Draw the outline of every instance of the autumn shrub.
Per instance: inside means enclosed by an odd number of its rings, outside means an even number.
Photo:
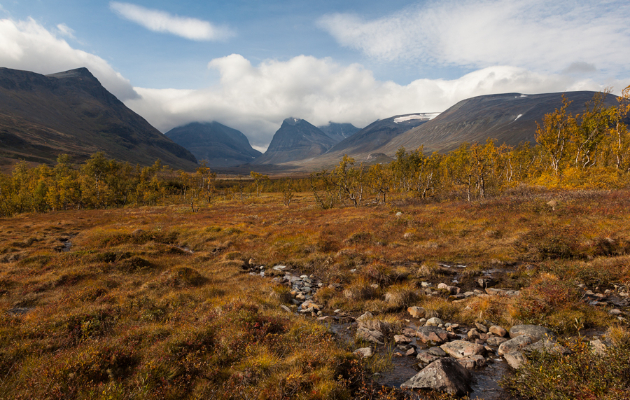
[[[568,355],[536,352],[528,356],[528,362],[512,375],[506,375],[501,384],[516,396],[527,399],[547,399],[551,400],[580,399],[617,400],[630,398],[630,346],[626,345],[611,347],[602,355],[593,352],[587,342],[576,341],[565,344],[572,353]]]

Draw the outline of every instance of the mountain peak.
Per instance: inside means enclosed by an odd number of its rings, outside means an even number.
[[[283,126],[285,124],[289,125],[294,126],[305,120],[301,119],[292,117],[288,117],[290,118],[286,118],[283,122]]]
[[[84,67],[79,68],[70,70],[56,73],[47,75],[46,76],[59,79],[74,78],[85,78],[92,79],[96,80],[96,78],[88,69]]]

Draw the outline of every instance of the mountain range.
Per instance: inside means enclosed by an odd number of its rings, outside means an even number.
[[[50,75],[0,68],[0,167],[14,164],[19,159],[37,163],[53,163],[60,153],[69,154],[75,163],[81,162],[97,151],[103,151],[109,157],[135,164],[150,165],[158,158],[171,167],[194,171],[198,160],[205,160],[214,169],[237,168],[248,173],[250,169],[276,171],[284,170],[307,171],[333,167],[347,153],[359,162],[387,162],[401,146],[409,150],[424,146],[425,152],[452,150],[463,143],[483,142],[490,138],[509,145],[535,141],[536,122],[540,123],[545,115],[561,107],[563,94],[572,103],[567,110],[573,114],[581,113],[596,93],[588,91],[526,95],[513,93],[479,96],[461,101],[442,113],[422,113],[399,115],[376,121],[361,129],[347,123],[331,123],[318,127],[302,119],[288,118],[284,120],[264,154],[252,148],[246,136],[241,132],[216,122],[204,123],[195,122],[172,129],[164,135],[107,91],[87,69],[81,68]],[[607,106],[617,105],[617,97],[609,94],[604,101]]]
[[[19,159],[39,163],[53,163],[59,154],[66,153],[70,155],[73,162],[81,162],[97,151],[102,151],[109,157],[135,164],[152,165],[158,158],[171,167],[192,170],[197,165],[195,156],[166,137],[143,118],[131,110],[104,88],[86,67],[50,75],[43,75],[32,72],[0,68],[0,164],[12,164]]]
[[[245,135],[239,131],[216,122],[204,123],[194,122],[186,125],[174,128],[165,134],[176,143],[189,150],[199,161],[203,160],[207,162],[207,166],[212,168],[223,167],[229,167],[249,163],[258,157],[262,155],[262,153],[252,148],[249,141]]]

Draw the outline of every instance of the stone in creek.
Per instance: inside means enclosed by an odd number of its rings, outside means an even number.
[[[429,349],[428,348],[427,352],[432,355],[439,357],[446,357],[448,354],[443,350],[439,347],[433,347]]]
[[[356,334],[356,338],[359,339],[379,344],[384,344],[385,337],[382,332],[375,330],[370,330],[362,327],[358,327]]]
[[[443,350],[451,356],[455,358],[462,358],[471,356],[476,355],[482,355],[486,352],[484,346],[477,344],[461,340],[455,340],[455,341],[444,344],[440,346]]]
[[[437,344],[443,343],[447,341],[449,337],[448,332],[441,328],[434,326],[425,326],[419,328],[416,332],[416,336],[424,343],[433,342]]]
[[[424,365],[429,364],[436,360],[440,358],[440,357],[429,353],[428,351],[419,351],[416,357],[419,362]]]
[[[503,355],[511,353],[517,351],[521,351],[525,347],[535,342],[530,336],[525,335],[521,335],[507,341],[501,344],[498,349],[498,355]]]
[[[488,345],[493,346],[499,346],[503,343],[510,340],[502,337],[489,337],[486,342],[487,342]]]
[[[546,337],[555,337],[554,333],[548,329],[542,326],[534,325],[514,325],[509,332],[511,339],[519,336],[524,335],[528,336],[532,338],[534,342],[538,341]]]
[[[468,330],[467,335],[468,339],[475,339],[480,337],[479,331],[475,328]]]
[[[394,335],[394,339],[395,343],[400,344],[406,344],[411,342],[413,340],[408,337],[404,335]]]
[[[475,323],[475,325],[478,331],[484,333],[488,333],[488,328],[484,325],[480,323]]]
[[[460,364],[455,360],[451,358],[442,358],[433,362],[426,367],[412,378],[402,384],[400,388],[423,389],[431,389],[446,392],[453,395],[462,396],[466,394],[470,391],[471,374]]]
[[[414,356],[418,353],[416,353],[416,349],[412,347],[413,348],[408,349],[405,354],[407,355],[405,356]]]
[[[472,355],[474,356],[465,357],[457,360],[460,364],[466,368],[466,369],[471,370],[483,367],[486,365],[486,360],[483,356],[479,355]]]

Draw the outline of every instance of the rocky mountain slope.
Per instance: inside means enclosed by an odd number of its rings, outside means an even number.
[[[541,123],[544,115],[562,106],[562,93],[555,93],[528,95],[517,93],[480,96],[464,100],[456,104],[429,122],[403,133],[382,146],[377,151],[391,156],[401,147],[411,150],[423,145],[426,151],[446,151],[454,149],[464,142],[484,142],[489,138],[497,139],[498,144],[516,145],[522,142],[535,142],[536,121]],[[586,103],[593,98],[596,92],[584,91],[564,93],[572,102],[568,111],[574,114],[582,112]],[[616,96],[609,95],[606,100],[607,105],[617,105]]]
[[[175,128],[164,134],[176,143],[189,150],[199,161],[206,160],[209,167],[229,167],[252,162],[256,158],[262,155],[262,153],[252,148],[249,141],[245,135],[239,131],[216,122],[204,123],[195,122]]]
[[[266,152],[260,157],[254,160],[253,164],[278,164],[313,158],[324,153],[334,145],[335,141],[318,128],[303,119],[292,118],[288,118],[283,121],[282,126],[275,134]]]
[[[85,68],[81,68],[47,76],[31,72],[0,68],[0,163],[11,164],[19,159],[40,163],[53,163],[59,153],[68,153],[74,162],[81,162],[97,151],[102,151],[109,157],[135,164],[150,165],[158,158],[171,167],[192,170],[197,164],[194,155],[165,136],[140,116],[131,110],[104,88],[96,78]]]

